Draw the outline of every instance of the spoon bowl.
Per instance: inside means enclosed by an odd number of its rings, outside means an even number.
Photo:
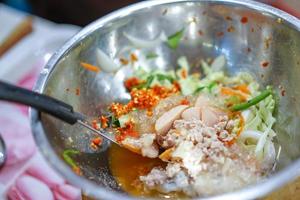
[[[7,155],[6,146],[4,141],[1,135],[0,136],[0,170],[4,165],[6,161],[7,157]]]

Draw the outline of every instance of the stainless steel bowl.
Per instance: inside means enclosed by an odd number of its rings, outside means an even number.
[[[211,0],[195,1],[162,0],[158,1],[145,1],[114,12],[98,20],[86,27],[65,44],[51,59],[40,75],[35,90],[55,97],[73,105],[75,109],[89,116],[98,116],[101,109],[113,100],[120,100],[129,98],[122,85],[122,81],[127,73],[126,69],[120,70],[116,76],[105,73],[96,74],[86,71],[79,66],[80,60],[95,64],[95,48],[100,48],[116,61],[122,56],[127,56],[124,50],[129,45],[129,41],[124,37],[123,31],[139,38],[152,39],[162,31],[169,35],[185,27],[185,37],[176,51],[168,49],[164,43],[152,49],[161,57],[153,62],[150,67],[167,69],[175,65],[177,56],[186,55],[191,63],[195,64],[202,58],[212,58],[223,53],[227,59],[227,72],[232,73],[239,71],[248,71],[255,75],[256,79],[263,85],[272,84],[279,94],[280,99],[276,129],[278,133],[278,143],[283,147],[276,172],[266,180],[241,190],[210,198],[219,199],[253,199],[263,196],[300,175],[300,136],[299,132],[300,128],[299,114],[300,110],[300,91],[299,87],[300,67],[300,21],[293,17],[279,10],[257,2],[242,0]],[[52,166],[73,184],[79,187],[89,196],[101,199],[133,199],[118,187],[108,168],[108,143],[96,153],[89,150],[87,139],[91,136],[77,126],[72,127],[45,115],[40,116],[36,111],[31,110],[31,122],[34,136],[43,154]],[[68,148],[76,148],[85,153],[77,161],[83,170],[84,176],[80,177],[74,174],[60,157],[63,150]],[[75,88],[80,88],[80,96],[75,95]],[[269,62],[268,67],[262,67],[263,62]],[[135,53],[139,54],[145,51],[136,49]],[[246,21],[244,17],[248,19],[247,23],[241,23]]]

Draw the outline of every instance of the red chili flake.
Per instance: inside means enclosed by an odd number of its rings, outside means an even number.
[[[128,78],[124,83],[124,84],[127,90],[128,88],[129,92],[133,87],[138,85],[142,83],[142,81],[141,81],[137,78],[135,77],[131,77],[133,78]]]
[[[118,141],[122,141],[124,139],[128,136],[136,138],[139,137],[138,131],[137,133],[134,129],[135,124],[131,121],[128,122],[126,122],[124,127],[119,128],[117,129],[120,134],[116,136],[116,140]]]
[[[76,166],[75,165],[72,169],[77,175],[81,176],[82,174],[82,172],[80,168]]]
[[[119,59],[122,65],[126,65],[130,62],[128,60],[124,58],[121,58]]]
[[[80,88],[76,88],[76,93],[75,93],[77,96],[80,95]]]
[[[184,69],[182,69],[181,74],[182,78],[186,79],[187,77],[187,71]]]
[[[108,127],[108,118],[102,115],[100,118],[101,126],[101,127],[105,129],[106,128]]]
[[[230,16],[226,16],[226,20],[232,21],[233,20]]]
[[[118,143],[122,142],[125,138],[127,136],[121,135],[116,135],[115,138]]]
[[[100,146],[102,145],[103,139],[101,137],[97,137],[95,138],[91,141],[90,146],[92,149],[97,150],[99,147]]]
[[[153,111],[150,109],[148,109],[146,113],[148,117],[149,115],[149,117],[153,116]]]
[[[101,145],[103,141],[101,137],[97,137],[93,139],[92,142],[94,145],[99,146]]]
[[[90,144],[90,147],[95,150],[99,149],[98,148],[97,144],[96,146],[92,141]]]
[[[227,31],[230,32],[234,32],[235,30],[236,29],[232,26],[231,26],[227,28]]]
[[[190,105],[190,102],[186,99],[182,99],[184,100],[181,100],[180,104],[183,105]]]
[[[246,24],[248,22],[248,18],[246,17],[242,17],[240,21],[242,22],[240,23]]]
[[[224,32],[219,32],[218,31],[217,36],[220,37],[224,36]]]
[[[177,91],[180,91],[181,90],[180,85],[177,81],[174,81],[173,84]]]
[[[281,95],[284,96],[285,96],[286,90],[282,89],[281,91]]]
[[[204,34],[202,30],[199,30],[198,33],[200,36],[204,36],[202,35]]]
[[[111,112],[115,114],[114,115],[118,117],[122,115],[126,114],[132,110],[133,108],[142,109],[150,109],[154,107],[158,103],[160,99],[165,98],[171,95],[180,91],[176,86],[174,83],[172,88],[168,88],[163,86],[160,86],[156,85],[151,88],[147,89],[146,88],[140,89],[134,88],[130,91],[131,99],[128,103],[124,105],[119,103],[112,103],[110,107]]]
[[[261,63],[262,68],[263,67],[268,67],[269,63],[270,62],[264,61]]]
[[[130,58],[131,62],[135,62],[138,61],[138,60],[137,56],[133,53],[131,53]]]
[[[91,123],[92,127],[97,130],[101,129],[100,128],[97,122],[97,120],[93,120]]]

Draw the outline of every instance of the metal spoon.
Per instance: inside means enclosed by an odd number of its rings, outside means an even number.
[[[0,136],[0,169],[4,166],[7,156],[6,147],[5,143],[1,135]]]
[[[40,111],[51,115],[63,121],[73,125],[77,123],[112,142],[121,146],[115,139],[111,134],[107,134],[103,129],[99,130],[94,129],[87,121],[87,117],[80,113],[74,111],[72,106],[56,99],[42,94],[19,87],[0,81],[0,100],[4,100],[19,103],[30,106]],[[3,151],[5,154],[5,147]],[[1,140],[0,143],[1,146]]]

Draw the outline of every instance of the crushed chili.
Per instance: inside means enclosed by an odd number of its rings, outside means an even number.
[[[138,138],[139,136],[138,132],[134,129],[135,124],[131,121],[127,122],[126,122],[124,127],[121,127],[117,128],[118,135],[116,137],[116,141],[119,142],[123,141],[125,138],[129,136],[129,137]]]
[[[242,17],[240,21],[241,21],[242,24],[246,24],[248,22],[248,18],[246,17]]]
[[[148,109],[146,113],[148,117],[154,116],[153,115],[153,111],[150,109]]]
[[[264,61],[261,63],[262,68],[263,67],[268,67],[269,63],[270,62]]]
[[[127,90],[130,91],[131,91],[132,88],[141,84],[143,81],[138,79],[139,78],[133,77],[130,78],[126,80],[125,80],[124,84]]]
[[[99,145],[100,147],[103,141],[101,137],[97,137],[93,139],[92,140],[90,144],[90,147],[95,150],[97,150],[99,147]]]
[[[102,115],[103,116],[100,116],[101,127],[105,129],[106,128],[108,127],[108,118]]]
[[[98,124],[97,120],[93,120],[91,123],[92,127],[97,130],[101,129],[100,128],[99,124]]]
[[[183,105],[190,105],[190,102],[186,99],[182,99],[184,100],[181,100],[180,104]]]
[[[131,97],[131,99],[128,103],[124,105],[119,103],[112,103],[110,107],[110,109],[116,117],[120,117],[120,116],[128,113],[134,109],[134,108],[141,109],[148,109],[152,108],[157,105],[160,99],[166,98],[172,94],[176,93],[179,91],[177,86],[175,85],[174,84],[172,88],[168,88],[163,86],[160,86],[156,85],[151,88],[147,89],[146,88],[140,89],[133,88],[130,93]]]

